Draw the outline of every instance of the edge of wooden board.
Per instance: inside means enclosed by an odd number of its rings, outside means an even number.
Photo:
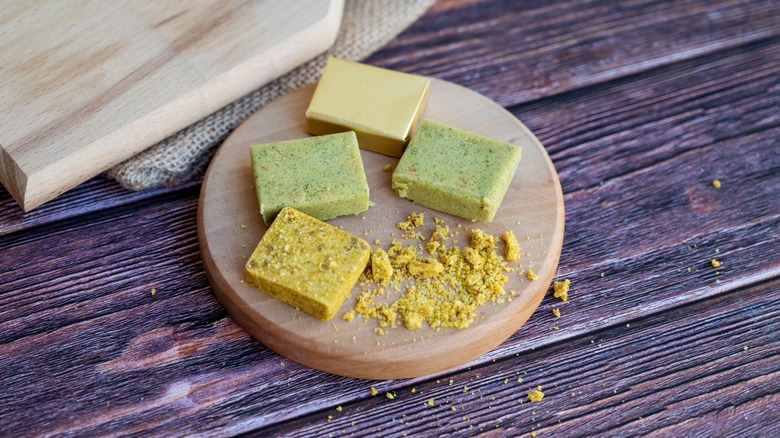
[[[118,128],[99,138],[87,139],[83,146],[54,160],[44,151],[31,154],[23,151],[38,146],[49,138],[31,138],[24,144],[0,145],[0,182],[25,212],[29,211],[172,135],[176,132],[200,120],[232,102],[326,51],[336,39],[341,22],[344,0],[330,0],[324,14],[309,24],[306,30],[294,34],[219,75],[205,81],[198,87],[145,114],[129,119]]]

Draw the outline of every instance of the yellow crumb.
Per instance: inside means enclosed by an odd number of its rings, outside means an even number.
[[[414,388],[411,388],[410,392],[413,393],[417,392],[416,391],[416,388],[412,387]]]
[[[436,277],[442,274],[444,270],[444,266],[440,263],[432,259],[428,259],[420,261],[414,261],[408,264],[408,270],[411,276],[423,279]]]
[[[526,272],[526,277],[530,280],[536,280],[538,279],[538,275],[537,275],[533,272],[531,268],[529,268]]]
[[[154,296],[156,292],[156,288],[152,288],[150,292],[151,296]]]
[[[402,230],[406,230],[414,228],[420,226],[424,224],[424,213],[413,213],[408,216],[406,221],[400,222],[397,225],[398,228]]]
[[[712,259],[711,262],[712,267],[717,268],[721,267],[723,263],[715,259]]]
[[[476,229],[472,230],[468,245],[460,247],[447,226],[439,218],[427,241],[427,245],[413,244],[406,246],[398,240],[393,240],[386,251],[377,248],[372,254],[372,265],[362,274],[360,286],[362,290],[356,298],[354,311],[363,317],[376,319],[379,327],[375,328],[375,333],[384,334],[387,327],[396,327],[399,322],[409,329],[419,329],[425,321],[433,329],[448,327],[457,328],[466,328],[475,320],[478,308],[487,303],[500,304],[507,301],[507,292],[503,289],[508,279],[506,273],[512,271],[497,247],[497,237]],[[398,223],[398,228],[405,231],[404,236],[411,231],[425,240],[415,228],[424,224],[424,214],[411,213],[406,221]],[[385,268],[376,272],[375,257],[381,257]],[[422,254],[424,249],[428,250],[430,256]],[[386,259],[376,254],[386,254]]]
[[[391,399],[389,400],[393,400],[395,397],[392,393],[388,392],[386,394],[386,398]]]
[[[339,404],[339,406],[337,406],[336,410],[339,412],[343,411],[342,410],[342,408]]]
[[[370,392],[372,396],[376,396],[378,393],[378,392],[374,387],[370,387]]]
[[[537,434],[537,432],[536,431],[532,431],[531,430],[530,435],[532,438],[536,438]]]
[[[505,258],[510,261],[515,261],[519,260],[520,256],[520,248],[516,237],[512,231],[506,231],[502,236],[502,238],[505,243]]]
[[[434,404],[434,398],[430,398],[427,403],[428,406],[433,406]]]
[[[744,351],[748,351],[749,347],[747,345],[743,347],[743,349]]]
[[[384,165],[383,169],[385,172],[389,172],[392,171],[392,166],[391,164],[388,164]]]
[[[385,284],[390,281],[393,271],[388,254],[380,248],[376,248],[371,254],[370,260],[372,277],[374,281],[380,284]]]
[[[712,181],[712,186],[717,189],[721,187],[721,181],[717,179],[716,179]]]
[[[349,310],[349,311],[345,313],[342,317],[343,320],[347,321],[351,321],[354,319],[355,311],[353,310]]]
[[[555,281],[554,284],[554,298],[560,298],[563,302],[567,301],[570,284],[570,280],[566,278],[563,282]]]
[[[537,402],[542,400],[544,396],[544,394],[540,389],[536,389],[529,392],[527,396],[528,400],[532,402]]]
[[[555,317],[559,318],[561,315],[560,310],[558,308],[554,308],[552,309],[552,313]]]
[[[449,235],[449,227],[440,225],[442,221],[440,219],[436,226],[434,231],[425,247],[431,255],[436,255],[437,251],[442,247],[444,241]]]

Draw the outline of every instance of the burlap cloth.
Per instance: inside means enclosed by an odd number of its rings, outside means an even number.
[[[335,45],[325,53],[203,119],[109,170],[105,174],[128,189],[137,190],[176,185],[193,178],[205,168],[218,146],[234,128],[267,103],[305,84],[315,83],[320,77],[328,56],[334,56],[349,60],[359,60],[363,59],[390,41],[423,14],[435,0],[346,0],[341,27]]]

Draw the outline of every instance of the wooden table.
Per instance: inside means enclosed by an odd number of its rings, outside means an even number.
[[[780,436],[780,5],[779,1],[667,1],[647,0],[544,2],[450,0],[437,3],[422,19],[366,62],[376,65],[445,79],[478,91],[506,107],[538,135],[557,167],[565,195],[566,232],[558,279],[570,278],[574,292],[566,304],[547,296],[528,323],[502,345],[476,361],[442,374],[407,380],[371,381],[343,378],[313,370],[276,355],[248,336],[216,301],[202,268],[195,231],[200,180],[169,188],[132,193],[98,177],[26,215],[0,190],[0,435],[229,435],[250,432],[266,435],[526,435],[553,436],[654,434],[664,436]],[[532,404],[525,395],[539,384],[546,397]],[[562,310],[560,319],[550,314],[554,303]]]

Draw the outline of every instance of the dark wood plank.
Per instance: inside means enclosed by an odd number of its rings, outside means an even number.
[[[397,397],[389,401],[383,394],[340,405],[341,412],[335,406],[258,431],[262,435],[373,436],[377,434],[396,436],[493,434],[497,436],[527,436],[533,429],[541,436],[591,436],[598,434],[625,436],[652,434],[664,436],[777,436],[780,432],[780,369],[780,340],[774,328],[780,321],[779,280],[655,315],[520,355],[477,366],[451,377],[414,383],[386,385]],[[530,403],[525,396],[539,385],[546,396],[540,402]],[[432,398],[433,407],[425,403]]]
[[[150,200],[163,195],[180,190],[186,190],[200,185],[201,175],[192,180],[177,187],[168,187],[139,191],[131,191],[119,186],[116,182],[100,176],[92,179],[61,195],[57,198],[25,214],[5,188],[0,185],[0,237],[14,232],[48,224],[54,222],[94,213],[108,208],[130,204],[146,200]]]
[[[9,390],[0,423],[12,431],[25,424],[29,431],[103,434],[152,427],[151,433],[181,434],[195,429],[237,432],[295,417],[299,413],[316,412],[363,398],[372,383],[383,390],[397,390],[398,386],[427,382],[427,378],[404,382],[373,383],[326,375],[278,357],[254,342],[228,318],[211,294],[199,264],[193,236],[194,211],[191,200],[174,200],[142,214],[132,211],[68,232],[58,230],[51,236],[53,246],[63,248],[39,276],[50,279],[54,271],[72,285],[62,288],[59,282],[31,281],[43,289],[40,296],[34,286],[3,295],[1,333],[8,337],[0,348],[0,383]],[[554,300],[547,298],[532,320],[508,342],[471,366],[505,360],[533,349],[636,319],[641,313],[619,308],[636,296],[656,292],[646,285],[620,292],[626,285],[619,278],[651,280],[641,263],[628,263],[631,270],[599,280],[596,274],[574,273],[585,288],[564,308],[564,319],[555,324],[549,312]],[[68,266],[74,255],[67,245],[80,246],[76,241],[89,242],[102,251],[75,259],[76,266]],[[692,274],[679,290],[703,280]],[[664,310],[644,303],[642,311],[647,313]],[[145,245],[131,246],[144,234]],[[127,232],[136,228],[146,230],[142,235]],[[86,267],[93,276],[77,274]],[[70,420],[83,417],[94,418],[88,422]],[[30,312],[16,319],[14,312]],[[616,281],[617,286],[598,283]],[[31,246],[41,240],[27,240]],[[134,274],[149,272],[144,278]],[[554,324],[562,330],[550,331]],[[691,252],[681,251],[683,259]],[[550,375],[561,375],[554,368]],[[455,373],[458,382],[465,378]]]
[[[116,303],[121,302],[132,308],[146,302],[151,288],[166,290],[166,294],[186,292],[188,281],[198,280],[201,289],[207,288],[207,281],[200,262],[195,224],[198,188],[196,188],[160,198],[156,207],[146,212],[140,211],[132,205],[84,220],[80,217],[55,223],[46,228],[16,233],[0,241],[0,258],[4,265],[14,269],[3,269],[0,276],[0,324],[3,328],[0,342],[7,342],[29,335],[45,333],[58,328],[105,315],[124,309]],[[186,266],[187,276],[180,270]]]
[[[652,166],[702,148],[727,149],[717,160],[708,160],[690,168],[689,177],[699,182],[709,182],[720,177],[729,186],[739,186],[740,179],[731,178],[732,166],[746,165],[732,149],[741,141],[748,143],[757,139],[775,139],[780,121],[780,91],[776,80],[780,72],[780,39],[775,38],[725,51],[713,56],[699,58],[641,76],[622,79],[529,104],[516,106],[511,109],[543,142],[555,163],[567,193],[599,188],[615,177],[641,172]],[[776,166],[776,157],[769,157]],[[578,171],[587,166],[588,172]]]
[[[602,82],[780,34],[780,4],[775,0],[709,0],[686,0],[670,2],[661,0],[630,0],[618,2],[592,0],[552,2],[543,1],[484,0],[480,1],[445,1],[435,5],[426,16],[368,61],[385,67],[443,78],[477,90],[506,107]]]
[[[37,332],[25,331],[20,338],[0,346],[0,381],[6,389],[0,423],[8,432],[96,434],[139,431],[154,434],[183,434],[194,430],[232,433],[295,418],[299,414],[316,412],[314,427],[328,430],[326,413],[343,404],[349,412],[366,400],[369,385],[403,394],[413,385],[419,386],[421,400],[404,406],[371,408],[365,415],[411,416],[403,421],[415,423],[415,407],[425,412],[421,402],[431,397],[449,402],[453,399],[449,378],[476,391],[455,404],[459,414],[451,418],[448,403],[436,408],[444,428],[472,425],[492,429],[495,415],[492,397],[520,400],[530,385],[556,386],[545,375],[555,376],[579,387],[595,388],[605,372],[624,378],[607,364],[616,356],[631,365],[635,358],[621,350],[606,354],[585,342],[594,336],[586,331],[571,342],[588,347],[586,358],[599,357],[609,362],[584,368],[576,355],[560,361],[547,350],[535,354],[530,348],[564,344],[549,331],[551,299],[547,299],[529,327],[494,353],[460,372],[434,379],[373,383],[323,374],[283,359],[256,344],[228,318],[212,297],[199,268],[188,229],[195,215],[187,199],[173,200],[148,212],[120,215],[70,233],[59,232],[51,237],[66,242],[76,234],[104,249],[105,253],[76,260],[89,266],[93,258],[102,258],[106,270],[116,272],[111,283],[69,286],[70,293],[97,291],[103,296],[85,295],[78,305],[63,304],[44,315],[56,323]],[[619,342],[599,333],[593,342],[643,350],[638,340],[662,337],[657,333],[669,333],[673,340],[662,341],[649,373],[659,373],[674,360],[664,355],[672,344],[674,353],[690,357],[689,345],[696,346],[696,354],[721,354],[723,349],[709,348],[708,336],[737,350],[746,342],[756,351],[775,351],[774,346],[765,344],[767,335],[777,345],[772,327],[778,315],[776,302],[777,282],[742,294],[723,305],[730,310],[724,320],[721,299],[708,301],[685,311],[652,317],[654,332],[622,330],[623,321],[601,319],[600,330],[618,327]],[[747,387],[735,388],[734,375],[708,379],[711,391],[726,391],[719,403],[752,389],[777,388],[775,379],[767,383],[750,375]],[[119,234],[134,242],[139,237],[120,232],[133,225],[148,230],[146,245],[114,255],[111,246]],[[653,399],[657,380],[652,379],[629,400],[629,411],[642,416]],[[559,324],[564,330],[582,316],[601,317],[601,310],[567,309]],[[134,276],[132,269],[121,272],[121,267],[154,266],[158,278],[151,284]],[[749,365],[731,363],[727,356],[719,366],[768,373],[763,356]],[[639,315],[622,315],[635,328],[645,327]],[[386,431],[386,421],[361,419],[368,426]],[[524,378],[524,386],[503,386],[503,378]],[[612,398],[595,407],[606,411],[620,405]],[[718,405],[702,403],[695,415],[719,409]],[[618,389],[636,388],[638,383],[625,377]],[[569,392],[569,386],[548,392],[553,399]],[[439,431],[424,417],[419,420],[424,430]],[[739,331],[719,334],[715,328],[733,326]],[[753,317],[743,309],[757,309],[762,318]],[[591,425],[593,415],[582,415],[581,421]],[[70,255],[65,251],[56,258],[63,263]],[[1,324],[2,334],[15,324]],[[72,312],[79,315],[70,321],[64,314]],[[549,416],[537,421],[549,427]],[[700,363],[710,364],[712,356],[705,356]],[[46,298],[59,293],[54,285]],[[689,321],[689,325],[673,328],[680,321]],[[530,330],[538,339],[524,339]],[[670,425],[657,417],[658,427]],[[471,413],[470,402],[480,414]],[[582,380],[582,372],[594,374]],[[150,286],[159,289],[152,297]],[[575,406],[576,412],[591,410]],[[731,324],[736,319],[749,324]],[[510,424],[501,419],[500,428]],[[517,406],[505,407],[517,413]],[[590,398],[575,399],[581,404]],[[570,346],[562,353],[570,356]],[[371,399],[375,405],[384,399]]]
[[[515,108],[515,112],[545,143],[558,169],[566,195],[567,229],[561,267],[563,271],[594,265],[594,261],[641,253],[646,249],[678,246],[695,253],[704,261],[718,256],[714,251],[725,244],[733,247],[744,246],[738,241],[728,242],[727,235],[754,227],[766,219],[773,223],[780,214],[780,203],[771,201],[780,197],[780,156],[771,152],[780,139],[780,91],[776,79],[780,69],[780,40],[773,40],[732,50],[721,57],[708,57],[684,63],[634,79],[628,79]],[[710,184],[715,178],[723,181],[722,189],[714,189]],[[666,276],[670,266],[658,266]],[[622,225],[618,228],[599,225],[604,223]],[[770,264],[776,272],[778,260]],[[707,267],[700,262],[694,268]],[[733,210],[735,203],[743,206]]]

